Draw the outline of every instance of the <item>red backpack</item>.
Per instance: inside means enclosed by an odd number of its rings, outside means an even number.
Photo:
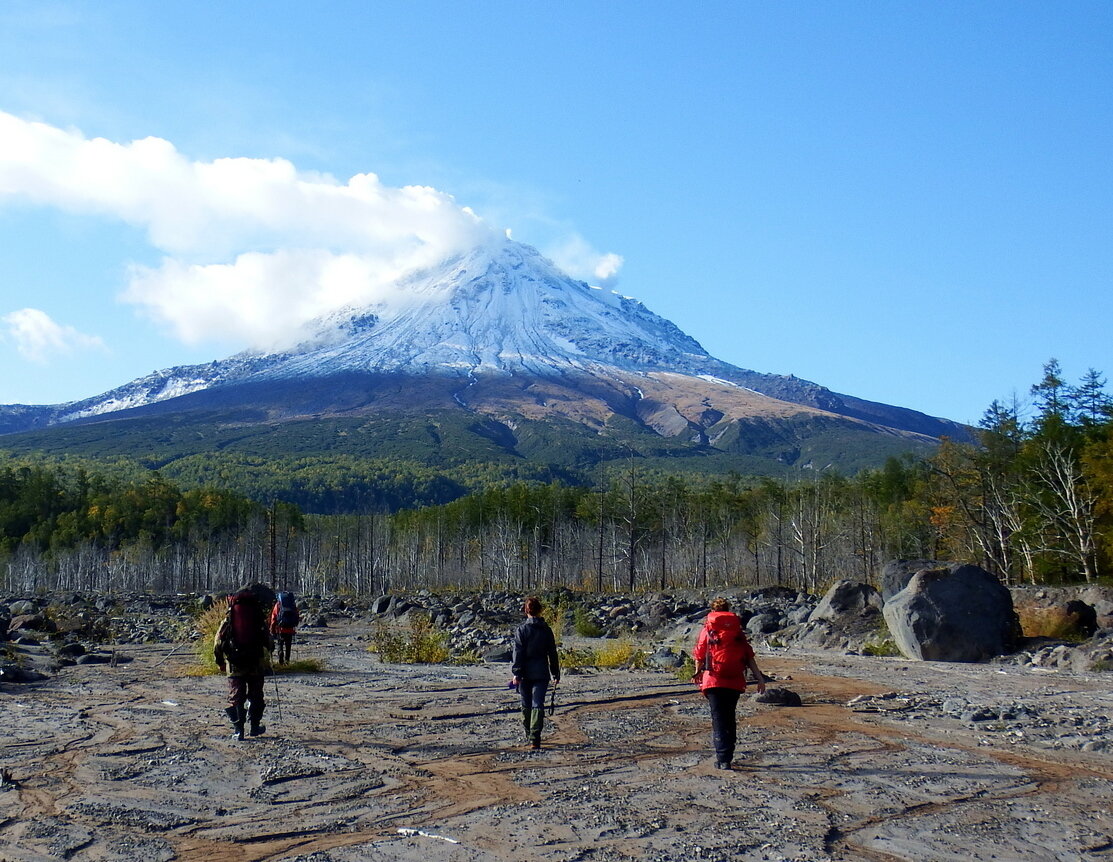
[[[724,611],[710,613],[705,622],[706,641],[707,647],[701,669],[718,676],[731,677],[740,677],[744,675],[747,660],[753,655],[753,651],[743,630],[740,619],[736,614]]]
[[[223,639],[224,653],[233,664],[242,666],[255,663],[261,660],[264,653],[266,624],[262,608],[254,594],[247,590],[242,590],[231,597],[227,616],[228,622]]]

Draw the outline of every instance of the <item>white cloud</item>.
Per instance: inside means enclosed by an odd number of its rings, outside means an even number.
[[[91,349],[106,349],[101,338],[81,333],[74,327],[57,323],[46,313],[38,309],[24,308],[4,315],[0,320],[7,328],[8,336],[22,357],[37,363],[45,363],[56,356]]]
[[[389,187],[371,173],[358,174],[343,182],[327,175],[300,171],[287,159],[223,158],[207,162],[191,161],[165,139],[151,137],[122,144],[0,112],[0,204],[8,197],[70,212],[120,219],[145,231],[151,245],[167,255],[157,268],[133,266],[121,299],[136,306],[180,340],[194,344],[210,339],[245,343],[258,348],[286,347],[306,321],[346,305],[371,305],[398,298],[393,285],[399,277],[494,238],[495,232],[471,211],[443,192],[424,186]],[[597,285],[612,285],[623,259],[615,254],[601,254],[576,235],[549,255],[571,274]],[[52,343],[47,326],[32,327],[19,343],[36,353]]]
[[[168,257],[159,268],[135,267],[124,300],[144,306],[150,317],[169,327],[180,340],[191,345],[210,339],[239,338],[259,348],[276,348],[288,345],[300,335],[302,324],[335,309],[356,304],[384,303],[396,298],[395,280],[409,270],[413,257],[393,266],[386,260],[348,253],[336,253],[319,249],[296,249],[262,253],[250,252],[238,256],[232,263],[186,264]]]
[[[610,287],[617,283],[619,271],[624,261],[620,255],[613,253],[600,253],[579,235],[573,235],[561,243],[546,250],[546,254],[561,268],[572,276],[588,282],[595,286]]]
[[[136,268],[122,298],[138,305],[184,340],[197,341],[212,336],[244,339],[256,346],[272,343],[308,318],[343,304],[376,302],[389,291],[389,284],[402,273],[430,265],[492,237],[492,231],[470,210],[457,204],[451,196],[426,186],[388,187],[373,174],[357,174],[344,184],[327,175],[301,172],[284,159],[223,158],[208,162],[189,161],[168,141],[151,137],[123,145],[0,112],[0,199],[17,198],[71,212],[107,215],[144,228],[152,245],[169,255],[158,269]]]

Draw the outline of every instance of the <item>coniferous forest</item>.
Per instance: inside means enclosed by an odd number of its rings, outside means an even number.
[[[562,586],[600,591],[782,585],[815,592],[838,578],[873,581],[881,564],[896,557],[976,562],[1010,583],[1092,582],[1107,576],[1113,565],[1113,406],[1101,374],[1092,370],[1076,385],[1064,381],[1058,362],[1050,360],[1025,404],[993,402],[980,422],[977,445],[945,441],[932,455],[897,458],[853,476],[803,471],[791,478],[673,475],[645,468],[634,454],[599,467],[589,482],[520,480],[448,477],[427,467],[376,462],[372,471],[349,470],[328,514],[309,514],[297,505],[304,488],[274,486],[265,500],[238,486],[233,471],[221,487],[184,487],[133,464],[8,456],[0,469],[0,588],[9,590],[213,591],[256,579],[303,593],[375,594],[399,589],[493,588],[536,591]]]

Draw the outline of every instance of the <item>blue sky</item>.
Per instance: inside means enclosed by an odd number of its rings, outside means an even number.
[[[298,318],[380,285],[387,274],[469,241],[477,229],[510,230],[585,280],[610,285],[677,323],[719,358],[756,371],[796,374],[841,392],[974,423],[993,399],[1023,398],[1053,356],[1073,383],[1091,367],[1112,375],[1113,171],[1113,5],[1106,2],[759,3],[566,2],[65,2],[6,0],[0,17],[0,403],[52,403],[94,395],[158,368],[219,358],[286,331]]]

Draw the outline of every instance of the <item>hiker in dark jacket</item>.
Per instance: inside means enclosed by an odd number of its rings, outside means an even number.
[[[250,734],[257,737],[267,729],[260,723],[265,709],[264,686],[265,675],[269,667],[269,653],[274,647],[265,610],[251,590],[242,590],[229,598],[229,610],[214,639],[214,660],[220,670],[227,673],[229,693],[229,706],[224,710],[232,722],[238,739],[243,740],[245,723],[250,718]]]
[[[747,687],[747,670],[753,675],[759,694],[765,691],[764,676],[757,666],[753,650],[743,631],[739,617],[730,611],[730,602],[723,598],[715,598],[692,655],[697,669],[691,681],[698,685],[708,701],[711,714],[714,746],[716,753],[716,769],[731,769],[736,744],[737,730],[736,708],[741,694]]]
[[[515,630],[512,654],[513,683],[520,693],[523,724],[532,749],[540,749],[542,732],[544,724],[544,703],[550,680],[556,685],[560,679],[559,661],[554,634],[545,620],[541,618],[542,604],[536,597],[528,597],[523,608],[527,620]]]

